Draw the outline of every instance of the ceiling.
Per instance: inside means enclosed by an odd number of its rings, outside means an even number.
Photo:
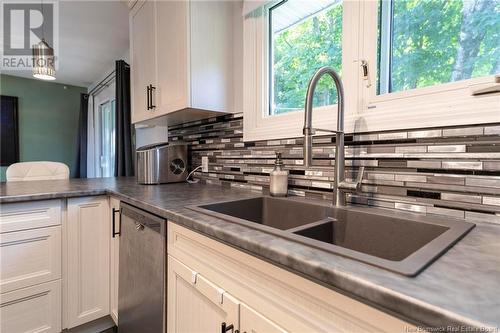
[[[79,86],[88,87],[93,83],[101,78],[114,67],[114,61],[128,56],[129,42],[128,17],[129,11],[125,1],[84,1],[67,0],[59,2],[59,48],[58,65],[55,82]],[[3,74],[33,78],[31,71],[2,71]]]

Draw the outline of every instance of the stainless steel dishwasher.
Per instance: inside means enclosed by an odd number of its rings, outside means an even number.
[[[166,220],[124,203],[121,203],[120,247],[119,270],[118,333],[160,333],[165,332],[166,304],[165,298],[166,236]]]

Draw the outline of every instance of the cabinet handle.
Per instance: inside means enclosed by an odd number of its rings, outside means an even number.
[[[155,87],[151,84],[149,85],[150,101],[150,109],[152,109],[156,108],[156,105],[153,104],[153,91],[157,90],[156,89],[156,87]]]
[[[141,231],[144,230],[145,226],[143,224],[136,222],[135,227],[137,231]]]
[[[112,236],[114,239],[116,235],[120,235],[121,233],[121,223],[118,232],[115,232],[116,217],[115,217],[117,212],[121,212],[119,211],[121,210],[113,208],[112,211]]]
[[[225,333],[229,331],[231,331],[233,333],[239,333],[239,330],[234,330],[234,326],[233,324],[227,325],[226,322],[222,322],[221,325],[221,333]]]

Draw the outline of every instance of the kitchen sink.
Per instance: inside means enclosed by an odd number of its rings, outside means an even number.
[[[193,210],[256,229],[316,248],[408,276],[415,276],[456,243],[476,225],[460,220],[442,218],[369,207],[335,207],[323,202],[311,201],[299,198],[277,198],[264,196],[255,198],[229,201],[189,207]]]
[[[332,209],[326,206],[312,204],[307,202],[299,201],[293,201],[293,205],[290,200],[270,197],[258,197],[256,198],[246,199],[199,206],[198,207],[209,213],[217,213],[217,217],[231,217],[235,222],[249,221],[261,225],[284,230],[290,229],[326,218],[332,214]]]

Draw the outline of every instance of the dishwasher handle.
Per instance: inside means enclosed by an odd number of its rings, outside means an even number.
[[[121,203],[120,208],[122,216],[126,216],[130,218],[135,222],[136,230],[139,231],[144,230],[144,228],[148,228],[163,235],[167,234],[166,233],[166,221],[162,218],[132,206],[125,203]]]

